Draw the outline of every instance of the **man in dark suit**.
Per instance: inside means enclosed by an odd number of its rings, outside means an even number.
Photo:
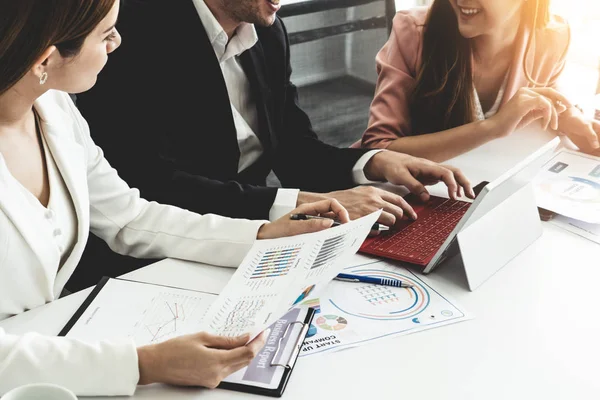
[[[131,186],[139,189],[145,198],[199,212],[254,219],[275,219],[300,204],[328,197],[337,198],[347,209],[353,219],[383,207],[381,223],[392,225],[405,213],[415,217],[414,211],[400,196],[367,186],[356,186],[374,181],[385,181],[406,186],[425,199],[428,195],[424,185],[445,181],[453,198],[464,188],[467,194],[472,193],[469,183],[459,171],[424,160],[392,152],[336,148],[319,141],[306,114],[298,107],[296,87],[291,83],[290,49],[284,24],[276,15],[279,0],[124,0],[117,27],[123,38],[122,46],[111,58],[92,90],[78,96],[77,104],[90,126],[93,138],[104,151],[107,158]],[[265,187],[266,177],[272,169],[281,182],[284,189]]]

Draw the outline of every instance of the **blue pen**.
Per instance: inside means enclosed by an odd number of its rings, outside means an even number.
[[[358,282],[389,286],[399,287],[404,288],[411,288],[414,286],[412,284],[403,282],[401,280],[386,278],[381,278],[373,277],[339,273],[335,279],[339,281],[352,282]]]

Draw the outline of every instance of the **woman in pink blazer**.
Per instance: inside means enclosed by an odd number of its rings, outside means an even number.
[[[593,152],[599,149],[600,122],[587,120],[580,111],[555,89],[557,80],[564,67],[570,37],[569,26],[558,17],[549,16],[549,0],[434,0],[432,7],[397,12],[389,40],[377,55],[378,80],[374,99],[371,106],[369,125],[362,139],[362,147],[387,149],[439,161],[447,160],[511,132],[536,120],[542,120],[542,127],[566,134],[581,150]]]

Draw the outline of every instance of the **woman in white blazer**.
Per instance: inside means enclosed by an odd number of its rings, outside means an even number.
[[[106,241],[115,252],[140,257],[173,257],[235,268],[257,238],[270,238],[320,230],[331,226],[331,220],[290,221],[289,215],[271,224],[266,221],[235,220],[213,215],[200,216],[184,210],[145,201],[118,176],[92,141],[86,124],[66,92],[75,93],[90,89],[107,60],[107,55],[120,45],[120,36],[115,29],[119,0],[13,0],[0,2],[0,320],[50,302],[58,297],[80,259],[90,229]],[[70,339],[29,334],[21,336],[8,335],[0,329],[0,395],[17,386],[34,382],[49,382],[63,385],[80,395],[131,395],[138,384],[157,382],[215,387],[223,377],[247,365],[264,343],[263,336],[246,345],[248,337],[226,338],[200,333],[137,349],[131,341],[87,343]],[[348,221],[348,214],[336,201],[308,204],[294,211],[315,214],[333,212],[343,221]]]

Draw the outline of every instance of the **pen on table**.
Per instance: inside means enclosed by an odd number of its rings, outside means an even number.
[[[389,278],[381,278],[373,277],[339,273],[334,279],[339,281],[352,282],[358,282],[376,284],[381,285],[398,287],[405,288],[411,288],[414,286],[412,284],[401,281],[401,280]]]
[[[329,218],[323,217],[304,214],[292,214],[290,218],[292,220],[300,220],[321,219],[331,219]],[[387,226],[382,224],[376,223],[374,223],[371,229],[377,231],[388,231],[390,228]],[[334,220],[332,227],[333,226],[339,226],[340,222]]]

